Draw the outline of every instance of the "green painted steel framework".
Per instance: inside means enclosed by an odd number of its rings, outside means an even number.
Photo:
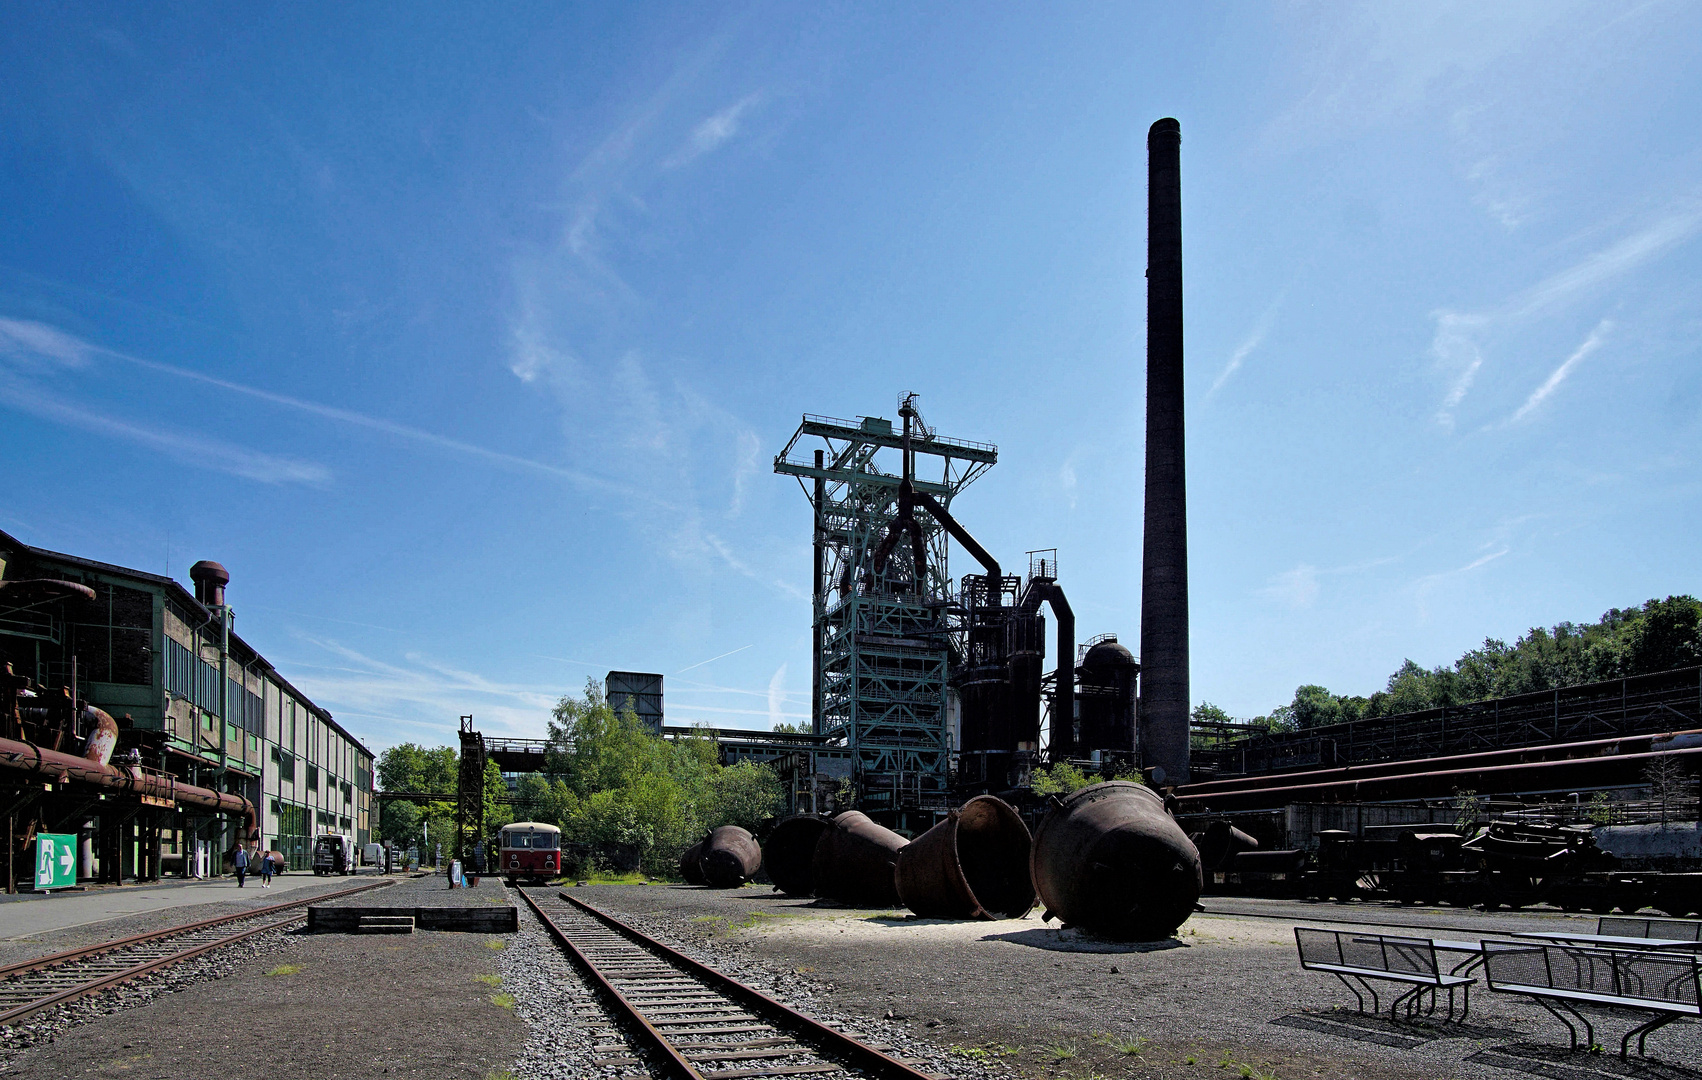
[[[951,649],[948,610],[955,598],[947,564],[947,535],[943,527],[919,506],[915,512],[927,564],[918,576],[909,544],[898,544],[879,577],[872,573],[873,558],[897,512],[903,439],[890,420],[870,416],[848,420],[805,414],[797,431],[774,461],[775,473],[797,477],[814,510],[817,555],[813,599],[815,654],[813,732],[839,740],[852,751],[854,775],[861,809],[898,811],[931,805],[943,799],[951,766],[947,697]],[[949,509],[951,499],[997,462],[996,445],[943,438],[918,423],[910,444],[915,461],[914,487],[935,497]],[[823,445],[806,458],[816,439]]]

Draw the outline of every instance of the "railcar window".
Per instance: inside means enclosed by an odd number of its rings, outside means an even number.
[[[506,845],[512,848],[526,848],[530,846],[530,838],[528,834],[514,833],[510,833]]]
[[[546,849],[553,850],[557,848],[559,839],[558,834],[536,834],[534,847],[541,849]]]

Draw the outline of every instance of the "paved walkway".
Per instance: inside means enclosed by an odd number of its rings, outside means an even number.
[[[274,877],[271,889],[261,889],[258,878],[250,875],[244,888],[238,889],[234,877],[144,886],[103,887],[84,893],[66,893],[27,898],[0,904],[0,940],[14,940],[46,933],[159,910],[244,899],[255,903],[276,901],[293,890],[308,886],[334,884],[345,879],[316,877],[310,872],[294,872]],[[363,880],[379,876],[369,872],[358,875]]]

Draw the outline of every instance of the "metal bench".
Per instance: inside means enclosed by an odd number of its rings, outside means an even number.
[[[1695,941],[1702,942],[1702,920],[1616,916],[1602,916],[1598,922],[1597,935]]]
[[[1436,990],[1448,990],[1448,1019],[1453,1020],[1456,988],[1464,991],[1464,1006],[1459,1019],[1463,1021],[1469,1012],[1469,988],[1475,978],[1438,971],[1434,941],[1427,939],[1361,932],[1295,927],[1295,933],[1302,969],[1334,974],[1354,995],[1363,1013],[1365,998],[1350,980],[1358,982],[1371,997],[1372,1012],[1380,1012],[1379,998],[1370,981],[1388,981],[1411,986],[1391,1001],[1390,1016],[1392,1022],[1404,1002],[1409,1020],[1427,993],[1429,997],[1428,1015],[1436,1010]]]
[[[1702,1017],[1702,973],[1696,952],[1642,951],[1521,942],[1487,941],[1482,942],[1485,984],[1494,992],[1517,994],[1532,998],[1568,1027],[1572,1051],[1578,1048],[1577,1031],[1567,1014],[1584,1026],[1587,1046],[1595,1045],[1593,1025],[1576,1007],[1582,1005],[1652,1012],[1653,1018],[1629,1030],[1622,1040],[1620,1058],[1627,1059],[1630,1039],[1637,1035],[1640,1055],[1644,1055],[1647,1034],[1681,1017]]]

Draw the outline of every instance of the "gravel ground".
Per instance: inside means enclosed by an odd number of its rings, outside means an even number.
[[[1044,924],[1037,916],[993,923],[955,923],[822,905],[753,889],[718,892],[689,886],[585,886],[574,893],[661,937],[689,943],[704,961],[822,1014],[891,1018],[870,1033],[929,1063],[927,1069],[964,1075],[1218,1077],[1365,1077],[1374,1080],[1434,1080],[1443,1076],[1509,1080],[1517,1073],[1585,1080],[1606,1075],[1702,1080],[1702,1040],[1695,1025],[1676,1024],[1650,1039],[1657,1065],[1622,1067],[1614,1054],[1566,1056],[1564,1030],[1535,1004],[1485,992],[1475,993],[1468,1027],[1396,1025],[1355,1015],[1351,996],[1336,980],[1297,968],[1293,925],[1425,926],[1450,936],[1491,935],[1524,928],[1594,928],[1571,916],[1209,899],[1214,914],[1198,914],[1170,942],[1122,946]],[[1598,1039],[1615,1049],[1628,1019],[1614,1016],[1598,1026]]]
[[[0,1041],[0,1076],[206,1078],[251,1072],[326,1080],[377,1076],[485,1079],[504,1069],[526,1033],[506,989],[500,986],[500,967],[511,936],[418,932],[410,936],[307,934],[299,928],[260,936],[72,1006],[63,1015],[47,1016]],[[353,903],[381,895],[386,903],[422,905],[432,879],[421,879],[348,899]],[[489,890],[458,895],[508,901],[500,884]]]
[[[625,1044],[630,1048],[639,1045],[619,1028],[616,1020],[529,909],[522,904],[521,931],[503,959],[503,982],[519,1000],[517,1011],[529,1028],[523,1055],[510,1067],[517,1080],[558,1080],[571,1077],[617,1077],[641,1072],[637,1066],[595,1066],[594,1060],[618,1056],[609,1052],[593,1053],[593,1047]],[[984,1065],[948,1052],[917,1036],[901,1021],[841,1013],[809,980],[677,933],[679,927],[671,919],[634,916],[628,921],[638,929],[812,1017],[828,1023],[931,1074],[976,1077],[988,1073]]]

